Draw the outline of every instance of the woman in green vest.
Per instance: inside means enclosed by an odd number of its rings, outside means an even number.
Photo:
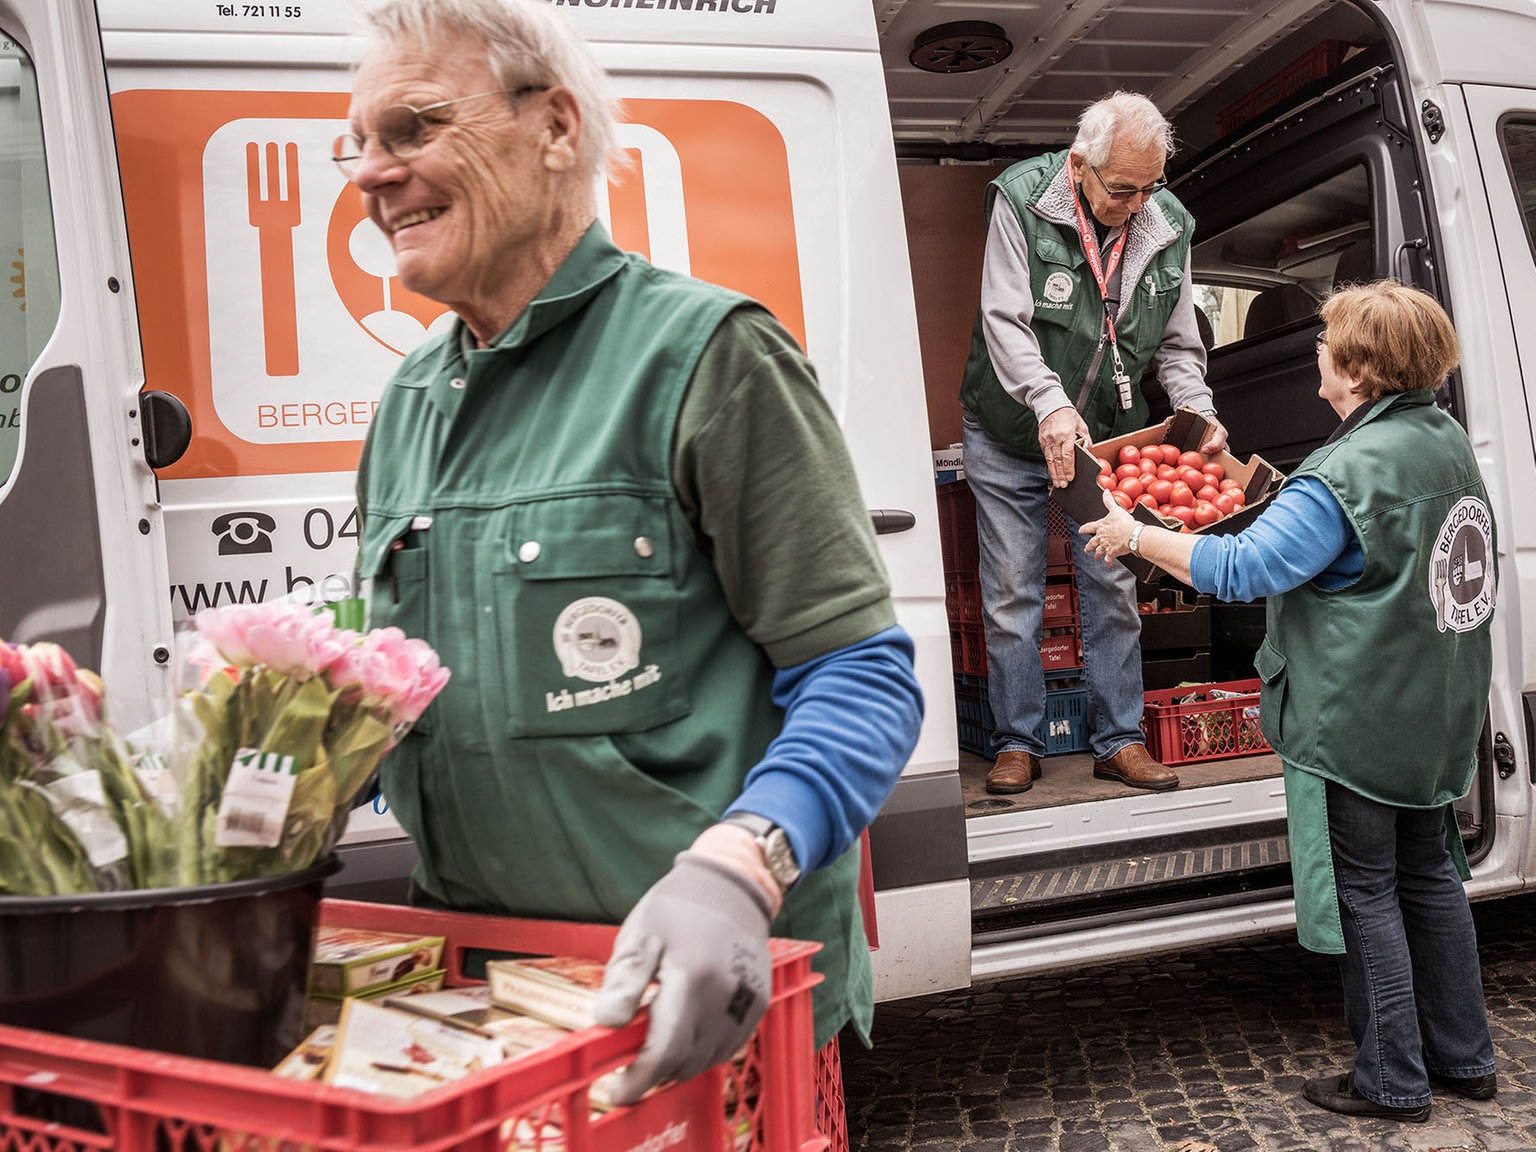
[[[1347,1022],[1358,1048],[1352,1069],[1306,1081],[1305,1098],[1335,1112],[1423,1122],[1430,1114],[1432,1084],[1469,1099],[1490,1099],[1498,1090],[1472,919],[1462,882],[1470,876],[1451,804],[1471,787],[1492,669],[1490,629],[1496,586],[1494,526],[1484,486],[1466,433],[1433,400],[1460,355],[1449,318],[1429,294],[1388,280],[1336,291],[1321,307],[1324,329],[1317,339],[1320,390],[1343,421],[1322,447],[1306,458],[1262,515],[1246,531],[1230,536],[1191,535],[1142,525],[1118,508],[1081,529],[1104,559],[1137,553],[1197,589],[1231,601],[1267,596],[1267,635],[1256,657],[1264,734],[1283,762],[1299,941],[1312,951],[1339,954]],[[1361,674],[1368,666],[1401,668],[1400,676]]]
[[[407,355],[379,401],[359,468],[359,575],[368,582],[370,620],[428,640],[453,672],[452,682],[381,767],[382,792],[421,852],[412,887],[416,902],[474,911],[621,924],[595,1014],[603,1025],[627,1024],[654,980],[645,1045],[611,1093],[621,1103],[731,1057],[750,1037],[770,997],[769,933],[821,942],[812,1001],[816,1042],[826,1045],[846,1023],[866,1040],[872,1013],[871,965],[857,898],[859,834],[882,805],[916,742],[922,712],[910,638],[897,624],[871,523],[835,420],[795,339],[754,302],[620,251],[597,218],[595,189],[615,145],[608,79],[563,15],[540,0],[378,0],[361,11],[374,35],[355,76],[348,126],[333,157],[392,246],[401,283],[453,310],[454,324]]]

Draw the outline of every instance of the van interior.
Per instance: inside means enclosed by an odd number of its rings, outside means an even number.
[[[1433,240],[1406,101],[1386,34],[1362,3],[1265,0],[1249,5],[1086,2],[1020,5],[944,0],[875,0],[909,243],[932,443],[939,450],[961,442],[959,384],[975,321],[985,236],[983,188],[1011,162],[1070,146],[1082,107],[1117,88],[1148,93],[1175,123],[1177,150],[1166,169],[1170,187],[1195,217],[1194,291],[1208,325],[1209,379],[1235,457],[1258,456],[1285,474],[1328,436],[1337,419],[1316,392],[1317,306],[1336,285],[1391,275],[1436,292]],[[1086,750],[1045,758],[1043,778],[1022,795],[988,795],[985,684],[970,650],[982,628],[974,607],[956,612],[957,584],[966,574],[947,567],[975,941],[1108,914],[1126,904],[1182,906],[1286,893],[1289,885],[1280,762],[1255,736],[1256,699],[1189,718],[1158,719],[1148,742],[1181,776],[1177,791],[1152,795],[1093,778]],[[1202,683],[1254,680],[1253,656],[1264,632],[1264,605],[1214,603],[1167,580],[1142,586],[1144,682],[1163,701],[1183,699]],[[1470,854],[1486,849],[1492,788],[1486,771],[1459,813]],[[940,527],[963,531],[963,489],[939,485]],[[1153,379],[1142,381],[1156,421],[1169,414],[1166,398]],[[1052,672],[1047,694],[1071,691],[1081,667]],[[1455,376],[1440,399],[1455,412]]]

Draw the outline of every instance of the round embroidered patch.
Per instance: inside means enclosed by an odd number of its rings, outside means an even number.
[[[1066,272],[1057,271],[1050,274],[1044,283],[1043,292],[1046,300],[1054,304],[1062,304],[1069,300],[1072,294],[1074,286],[1072,277]]]
[[[1492,614],[1495,602],[1496,584],[1493,555],[1492,518],[1484,502],[1477,497],[1464,497],[1451,509],[1437,534],[1429,559],[1429,595],[1435,607],[1437,630],[1469,631],[1484,623]]]
[[[573,602],[559,613],[553,632],[553,645],[565,675],[596,683],[608,682],[638,666],[642,634],[640,626],[631,611],[620,602],[604,597],[587,597]]]

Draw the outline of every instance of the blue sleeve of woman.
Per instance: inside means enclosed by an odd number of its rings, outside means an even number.
[[[1312,579],[1330,590],[1356,581],[1363,570],[1363,554],[1358,536],[1337,499],[1322,481],[1308,475],[1285,484],[1263,513],[1247,529],[1232,535],[1202,537],[1191,555],[1191,584],[1199,591],[1211,593],[1223,601],[1245,601],[1290,590]]]

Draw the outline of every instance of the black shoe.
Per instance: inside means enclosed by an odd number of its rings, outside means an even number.
[[[1340,1075],[1336,1074],[1310,1080],[1304,1083],[1302,1093],[1305,1098],[1319,1107],[1341,1114],[1378,1117],[1413,1123],[1421,1123],[1429,1119],[1431,1104],[1414,1107],[1397,1107],[1377,1103],[1361,1095],[1354,1087],[1353,1072]]]
[[[1443,1087],[1455,1094],[1467,1099],[1478,1100],[1494,1099],[1498,1089],[1496,1072],[1477,1077],[1467,1078],[1458,1078],[1438,1075],[1432,1072],[1428,1076],[1432,1085]]]

